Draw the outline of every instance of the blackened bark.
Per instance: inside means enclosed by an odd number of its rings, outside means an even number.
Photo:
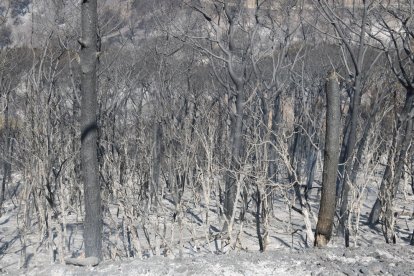
[[[281,107],[280,100],[280,96],[278,95],[274,98],[273,102],[274,102],[273,106],[272,123],[270,136],[270,140],[272,143],[276,143],[276,137],[275,133],[279,133],[279,126],[281,118],[280,105]],[[274,147],[269,147],[269,177],[275,182],[277,182],[277,162],[275,161],[277,158],[277,153]]]
[[[410,245],[414,246],[414,229],[411,237]]]
[[[150,188],[150,196],[152,200],[155,204],[157,207],[158,203],[159,182],[160,176],[160,168],[161,164],[162,148],[161,146],[162,134],[161,122],[156,122],[155,124],[154,133],[153,156],[152,180],[152,184]]]
[[[236,175],[239,173],[240,167],[240,155],[242,144],[242,130],[243,108],[243,93],[240,89],[236,97],[236,114],[234,114],[231,120],[230,138],[231,144],[231,158],[230,171],[227,172],[227,178],[226,180],[224,210],[226,216],[229,221],[233,214],[236,199],[237,187],[237,179]]]
[[[411,164],[411,172],[413,172],[414,170],[414,151],[412,148],[411,153],[411,159],[412,157]],[[412,192],[414,195],[414,174],[411,174],[411,186]]]
[[[351,174],[353,155],[355,149],[357,134],[357,130],[359,111],[361,103],[361,85],[358,77],[354,89],[354,94],[351,109],[351,117],[349,134],[348,139],[346,144],[345,159],[344,157],[345,168],[344,183],[342,189],[342,200],[340,212],[341,218],[341,225],[342,231],[345,226],[345,224],[347,217],[346,213],[348,209],[348,201],[350,174]]]
[[[227,71],[235,89],[235,111],[231,111],[230,142],[230,169],[226,173],[225,194],[224,210],[227,220],[226,224],[224,226],[224,230],[227,231],[227,221],[231,226],[236,203],[238,185],[237,180],[237,175],[240,175],[240,162],[242,142],[244,105],[244,85],[246,80],[244,75],[239,75],[236,71],[236,65],[233,61],[233,57],[237,56],[233,53],[237,50],[235,46],[237,42],[235,35],[236,29],[239,23],[238,20],[239,13],[232,9],[229,4],[225,2],[223,6],[228,22],[228,52],[230,55],[227,61]],[[236,8],[241,12],[241,1],[239,1]],[[231,106],[232,102],[228,102]],[[243,67],[247,65],[244,63]]]
[[[393,146],[388,150],[388,154],[387,163],[382,179],[380,187],[378,196],[372,208],[368,219],[368,223],[370,227],[374,227],[379,221],[381,210],[383,204],[382,203],[384,200],[384,196],[386,188],[386,187],[390,185],[387,181],[390,181],[392,176],[391,166],[393,161],[394,155],[392,148],[393,147],[395,146],[396,140],[396,133],[394,133],[393,138],[392,144]]]
[[[315,172],[317,159],[317,154],[316,152],[312,150],[313,151],[309,154],[307,162],[307,168],[308,176],[306,184],[306,190],[304,196],[306,201],[307,199],[308,201],[308,197],[313,185],[314,180],[315,176]]]
[[[259,250],[260,252],[264,252],[265,248],[264,249],[263,237],[261,233],[260,221],[261,205],[262,205],[261,198],[262,196],[258,187],[257,186],[257,190],[256,194],[257,198],[256,205],[256,212],[255,216],[256,222],[256,231],[258,239],[259,245]]]
[[[339,158],[338,175],[336,183],[336,188],[337,192],[336,193],[336,197],[337,203],[340,202],[340,201],[342,194],[343,182],[343,177],[345,169],[345,164],[344,164],[346,159],[345,154],[347,149],[346,145],[346,141],[348,141],[348,139],[350,131],[350,122],[351,114],[347,114],[347,115],[344,126],[342,137],[343,137],[342,142],[340,154]]]
[[[334,217],[336,206],[336,182],[339,156],[340,118],[340,99],[338,82],[337,77],[335,72],[332,72],[328,77],[326,90],[327,98],[326,131],[324,159],[322,190],[320,206],[318,217],[318,221],[315,234],[315,246],[321,247],[326,245],[329,241],[331,237]]]
[[[81,6],[82,38],[78,41],[81,45],[80,58],[81,56],[81,90],[82,94],[81,105],[81,167],[84,186],[85,215],[84,228],[85,257],[93,257],[102,258],[102,220],[101,203],[100,186],[98,172],[97,139],[98,139],[97,112],[98,103],[97,96],[97,76],[96,74],[97,60],[97,0],[83,0]]]
[[[9,119],[9,97],[10,91],[6,93],[6,106],[4,110],[4,138],[3,159],[3,176],[1,190],[0,207],[2,206],[5,199],[6,187],[11,177],[11,166],[9,152],[10,154],[10,149],[11,133]]]
[[[277,94],[273,100],[273,104],[272,118],[271,116],[272,123],[268,125],[270,133],[269,134],[269,139],[272,143],[276,144],[276,137],[275,133],[279,133],[279,124],[281,119],[280,104],[280,96]],[[274,147],[267,147],[269,163],[268,168],[268,176],[272,181],[277,182],[277,163],[276,161],[277,157],[277,153]],[[267,185],[266,189],[268,209],[268,213],[272,215],[273,207],[273,187]]]
[[[348,214],[348,199],[350,188],[351,173],[353,166],[353,157],[356,144],[357,132],[358,119],[361,100],[361,86],[360,79],[361,78],[357,77],[355,83],[353,100],[351,108],[351,115],[349,135],[346,144],[346,149],[345,153],[344,158],[340,163],[345,163],[343,177],[344,177],[343,181],[340,211],[340,231],[346,236],[349,232],[347,228]],[[345,239],[349,239],[349,237],[345,237]]]

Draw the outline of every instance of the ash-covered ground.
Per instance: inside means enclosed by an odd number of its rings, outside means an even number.
[[[15,272],[3,270],[4,275],[17,275],[21,274],[34,275],[167,275],[413,275],[414,269],[414,246],[407,246],[383,244],[353,248],[338,248],[330,247],[324,249],[312,248],[300,250],[294,250],[284,249],[262,253],[241,253],[234,252],[224,255],[195,255],[188,257],[174,259],[163,257],[154,257],[143,260],[138,259],[122,261],[105,261],[95,267],[79,267],[67,265],[54,265],[38,267],[33,267],[26,271],[21,270]]]

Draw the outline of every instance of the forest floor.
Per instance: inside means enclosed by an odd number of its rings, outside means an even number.
[[[82,238],[82,222],[72,214],[67,216],[66,256],[53,256],[58,249],[60,236],[51,233],[52,238],[40,237],[35,216],[30,229],[26,229],[26,247],[23,246],[21,222],[22,218],[18,200],[7,200],[3,206],[0,218],[0,275],[7,275],[413,275],[414,267],[414,246],[408,245],[414,226],[413,208],[414,196],[408,188],[398,195],[396,213],[397,245],[386,245],[379,225],[375,228],[370,228],[365,224],[370,209],[376,197],[377,190],[367,188],[355,205],[360,216],[350,240],[351,248],[344,248],[343,238],[335,233],[328,247],[323,249],[313,248],[307,237],[302,215],[288,209],[285,200],[281,197],[275,199],[274,213],[270,221],[269,230],[269,244],[266,252],[260,254],[257,239],[254,213],[249,213],[244,223],[237,222],[235,226],[239,232],[239,243],[236,250],[221,254],[219,241],[205,239],[206,228],[209,236],[216,235],[220,225],[219,216],[212,210],[210,214],[210,230],[202,221],[205,209],[202,205],[196,206],[189,200],[183,200],[183,226],[180,228],[170,215],[175,211],[171,200],[164,200],[165,216],[159,218],[151,217],[145,221],[140,221],[140,227],[145,224],[149,233],[144,233],[142,229],[138,229],[142,251],[142,258],[129,258],[121,257],[124,236],[113,221],[118,215],[115,209],[107,213],[104,230],[107,235],[105,243],[117,248],[119,254],[106,250],[105,260],[95,267],[79,267],[58,263],[67,257],[82,258],[83,247]],[[164,248],[153,249],[156,243],[154,233],[155,221],[160,221],[159,228],[164,228],[166,244],[170,252]],[[313,210],[317,215],[319,193],[314,192],[310,203]],[[52,225],[51,229],[56,231],[58,225]],[[26,264],[28,268],[22,269],[22,263]],[[312,219],[313,231],[315,226]]]
[[[6,275],[17,275],[21,274],[34,275],[166,275],[413,275],[414,267],[414,246],[373,245],[354,248],[328,248],[322,249],[312,248],[300,250],[283,249],[261,253],[231,253],[224,255],[204,255],[172,259],[163,257],[154,257],[143,260],[138,259],[122,261],[105,261],[95,267],[79,267],[57,264],[38,267],[33,267],[26,271],[8,271],[6,267],[2,272]]]

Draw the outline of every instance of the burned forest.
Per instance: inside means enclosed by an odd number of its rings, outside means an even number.
[[[369,0],[337,1],[300,0],[164,0],[4,0],[0,5],[0,273],[27,272],[42,274],[40,267],[47,265],[98,267],[127,260],[182,260],[199,257],[214,263],[214,256],[223,255],[223,263],[234,254],[275,254],[285,249],[295,259],[301,250],[308,250],[306,259],[337,250],[365,254],[364,248],[387,248],[388,252],[414,252],[414,147],[413,143],[414,91],[414,2],[409,0],[383,1]],[[263,270],[259,274],[303,275],[297,271]],[[414,262],[404,259],[399,266],[414,266]],[[381,270],[370,267],[367,272],[379,274]],[[151,274],[161,273],[161,266]]]

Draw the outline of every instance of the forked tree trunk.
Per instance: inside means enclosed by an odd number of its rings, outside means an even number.
[[[332,72],[328,77],[326,90],[327,98],[326,129],[324,159],[323,174],[322,191],[317,225],[315,235],[315,246],[322,247],[328,243],[331,237],[334,217],[336,206],[336,181],[339,155],[340,119],[340,99],[338,82],[337,77],[335,72]]]
[[[96,72],[97,62],[97,0],[83,0],[81,6],[81,15],[82,37],[79,41],[81,45],[80,58],[81,56],[81,90],[82,94],[81,107],[81,168],[84,187],[85,214],[84,231],[85,256],[101,259],[102,255],[102,223],[101,202],[100,187],[98,173],[97,138],[98,138],[97,115],[97,90],[96,86],[97,80]]]

